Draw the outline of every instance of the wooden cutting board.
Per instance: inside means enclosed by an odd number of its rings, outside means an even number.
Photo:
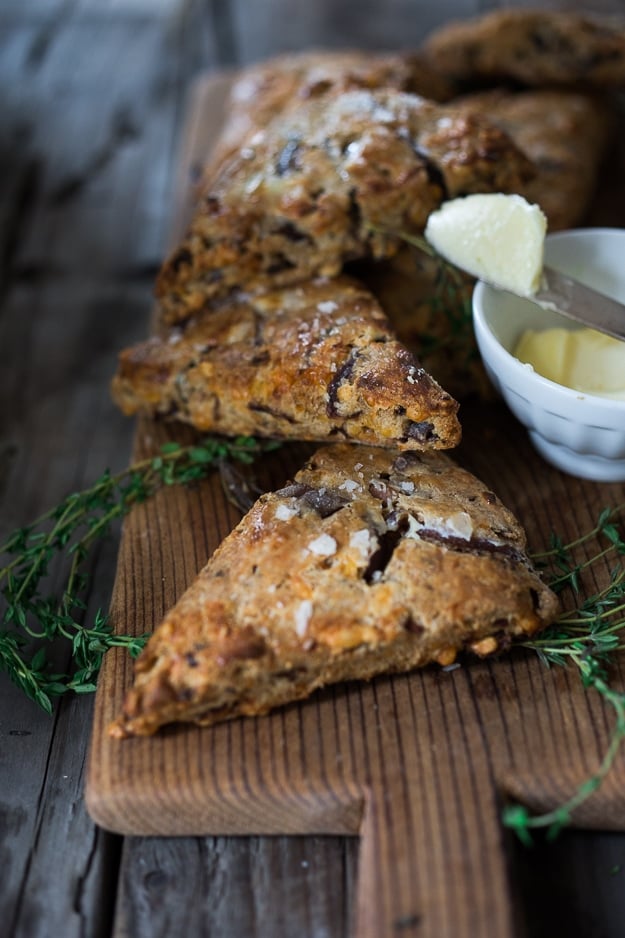
[[[117,713],[132,676],[132,664],[125,654],[108,654],[98,686],[86,792],[89,814],[103,827],[127,835],[352,834],[361,838],[354,932],[360,938],[419,934],[420,938],[505,938],[514,934],[512,888],[507,876],[509,836],[499,823],[502,804],[511,797],[540,812],[560,804],[599,764],[613,720],[598,698],[584,690],[576,673],[544,667],[534,655],[517,652],[493,661],[467,661],[451,672],[432,667],[408,676],[378,678],[369,684],[340,685],[263,718],[237,720],[212,728],[174,727],[151,739],[111,740],[105,727]],[[156,625],[240,516],[225,498],[218,477],[189,488],[167,490],[135,509],[124,525],[111,612],[114,627],[139,634]],[[533,551],[546,547],[551,530],[567,539],[591,528],[602,507],[624,501],[625,486],[577,480],[548,467],[533,450],[524,431],[499,402],[461,408],[464,437],[457,459],[494,489],[525,525]],[[193,93],[182,146],[176,208],[176,237],[188,214],[192,179],[221,122],[227,75],[201,80]],[[625,761],[620,757],[607,782],[577,811],[578,826],[625,830]],[[264,458],[257,475],[263,486],[279,486],[300,467],[308,448],[293,443]],[[167,439],[191,440],[191,432],[145,421],[138,424],[135,457],[153,453]]]

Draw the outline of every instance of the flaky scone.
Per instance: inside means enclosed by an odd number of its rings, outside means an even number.
[[[557,600],[532,568],[526,554],[525,534],[516,519],[480,481],[454,464],[444,453],[399,454],[383,449],[339,444],[320,449],[289,485],[276,492],[262,496],[218,550],[154,633],[136,664],[134,683],[126,697],[121,716],[109,729],[114,737],[151,734],[164,724],[183,721],[207,725],[236,716],[262,714],[279,705],[305,697],[318,687],[338,681],[370,678],[383,672],[403,672],[433,662],[449,665],[463,648],[484,656],[544,626],[556,616]]]
[[[218,162],[234,149],[240,147],[251,133],[264,128],[277,118],[281,119],[289,109],[300,107],[304,101],[354,89],[391,89],[410,92],[440,103],[451,99],[456,93],[455,85],[426,63],[418,53],[400,52],[375,53],[370,50],[343,49],[339,50],[317,50],[282,54],[241,69],[234,80],[224,108],[225,122],[210,163]]]
[[[348,259],[391,256],[401,242],[396,233],[422,231],[430,213],[445,199],[472,192],[493,191],[514,192],[534,172],[530,162],[500,129],[480,117],[401,92],[356,90],[308,102],[253,137],[217,173],[199,201],[187,236],[165,263],[157,280],[157,294],[165,321],[183,320],[199,310],[212,296],[222,296],[234,289],[259,290],[288,285],[315,276],[335,276]]]
[[[602,88],[625,88],[625,17],[606,17],[569,11],[550,11],[537,9],[499,9],[471,19],[449,23],[433,32],[426,41],[421,50],[432,65],[449,78],[470,84],[491,83],[513,80],[529,86],[562,85]]]
[[[370,292],[351,278],[340,277],[330,281],[323,279],[257,296],[233,296],[217,303],[185,328],[123,351],[112,387],[113,397],[126,414],[162,415],[184,421],[203,431],[310,440],[344,439],[408,449],[449,448],[460,442],[457,402],[430,377],[411,353],[396,340],[380,307]]]
[[[467,108],[469,112],[483,114],[505,131],[531,160],[536,169],[535,176],[520,185],[519,193],[532,203],[539,204],[547,217],[549,232],[573,227],[584,219],[595,191],[601,167],[615,124],[615,112],[607,97],[595,94],[564,90],[542,89],[514,92],[499,89],[465,96],[457,104]]]

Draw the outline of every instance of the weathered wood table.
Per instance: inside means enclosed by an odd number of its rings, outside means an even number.
[[[451,16],[469,16],[498,4],[464,0],[439,3],[325,0],[309,3],[284,0],[118,0],[107,4],[90,0],[4,0],[0,7],[0,307],[0,504],[3,535],[94,480],[107,467],[115,472],[129,463],[135,428],[110,403],[108,387],[118,349],[146,335],[149,325],[153,281],[171,230],[175,171],[189,91],[198,76],[285,50],[318,46],[409,47]],[[357,836],[121,836],[96,826],[84,808],[85,768],[93,727],[93,697],[66,697],[48,717],[0,674],[0,934],[10,936],[132,936],[199,935],[271,938],[348,936],[353,919],[358,863]],[[567,935],[571,938],[620,938],[625,932],[625,834],[603,830],[569,830],[551,845],[540,841],[530,850],[506,840],[507,873],[514,905],[510,915],[519,936]],[[93,562],[87,614],[109,607],[119,544],[113,536],[101,546]],[[625,224],[623,205],[606,200],[601,217],[611,224]],[[419,935],[419,918],[396,918],[396,935]],[[623,12],[621,0],[595,0],[588,9]],[[594,707],[598,735],[604,734],[608,717]]]

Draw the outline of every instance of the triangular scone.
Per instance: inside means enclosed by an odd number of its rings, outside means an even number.
[[[433,32],[420,49],[432,66],[451,79],[484,87],[484,82],[501,83],[516,81],[528,86],[566,86],[578,88],[591,87],[603,89],[625,88],[625,17],[573,11],[534,9],[498,9],[471,19],[449,22]]]
[[[233,81],[224,107],[225,121],[210,159],[212,165],[240,146],[250,134],[263,128],[290,109],[301,107],[303,102],[354,89],[391,89],[413,93],[437,102],[447,101],[456,94],[455,85],[425,63],[418,53],[402,51],[392,52],[376,52],[352,49],[327,49],[284,53],[250,65],[240,70]]]
[[[448,666],[463,648],[484,656],[547,625],[556,615],[557,599],[533,570],[525,552],[525,534],[516,519],[482,483],[442,453],[398,454],[385,449],[338,444],[321,448],[288,486],[261,497],[221,546],[154,633],[136,664],[134,684],[127,694],[120,718],[109,728],[112,736],[148,735],[170,722],[193,722],[206,725],[237,716],[264,714],[272,708],[307,696],[317,687],[339,681],[368,678],[384,672],[403,672],[434,661]]]
[[[121,353],[119,368],[111,386],[114,398],[125,414],[164,415],[182,420],[203,431],[321,441],[341,439],[408,449],[451,448],[459,442],[458,403],[433,380],[409,351],[394,338],[384,313],[370,292],[354,280],[342,277],[332,280],[320,280],[254,297],[238,296],[216,304],[180,332],[171,332],[167,338],[154,338]]]
[[[202,308],[210,297],[224,295],[234,289],[260,290],[292,284],[318,275],[335,276],[349,259],[392,255],[401,242],[398,233],[422,231],[429,215],[443,200],[466,193],[496,191],[513,192],[534,172],[530,162],[505,133],[485,119],[402,92],[354,90],[306,102],[249,139],[210,180],[197,205],[187,236],[160,270],[156,289],[164,321],[183,320]]]
[[[615,127],[616,111],[608,96],[563,89],[539,89],[513,92],[500,89],[465,96],[456,103],[474,113],[482,113],[509,135],[536,167],[536,174],[517,190],[530,202],[539,204],[546,216],[550,232],[573,227],[584,220],[594,194],[602,163]]]

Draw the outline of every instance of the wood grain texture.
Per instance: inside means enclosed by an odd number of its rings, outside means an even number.
[[[424,936],[505,936],[517,934],[514,891],[508,874],[510,855],[498,817],[507,797],[520,800],[535,810],[547,810],[562,802],[596,767],[607,742],[610,720],[599,701],[586,694],[575,674],[544,669],[536,657],[516,652],[498,661],[468,662],[454,671],[431,670],[327,689],[309,700],[256,720],[238,720],[212,728],[172,727],[154,739],[111,741],[104,730],[117,711],[131,679],[131,662],[122,655],[108,657],[98,690],[86,798],[91,815],[103,827],[129,835],[360,834],[353,932],[360,938],[417,933]],[[238,519],[215,477],[189,491],[168,490],[133,514],[126,522],[110,615],[120,629],[140,632],[155,625]],[[590,527],[602,507],[622,500],[622,485],[600,485],[569,478],[546,466],[531,447],[522,429],[499,404],[463,407],[464,440],[457,457],[500,495],[525,524],[533,550],[545,547],[552,529],[567,538]],[[221,78],[200,82],[194,92],[181,155],[176,219],[187,215],[190,169],[209,150],[227,83]],[[617,830],[625,828],[624,763],[620,759],[608,782],[576,814],[578,825]],[[303,462],[302,446],[290,445],[260,466],[264,487],[278,487]],[[189,434],[144,421],[137,430],[137,457],[173,436],[188,440]]]
[[[174,934],[224,936],[316,936],[345,935],[349,933],[352,907],[351,883],[355,878],[356,838],[302,837],[219,838],[126,838],[120,881],[120,895],[115,927],[115,938],[135,938],[138,934],[159,938]]]

